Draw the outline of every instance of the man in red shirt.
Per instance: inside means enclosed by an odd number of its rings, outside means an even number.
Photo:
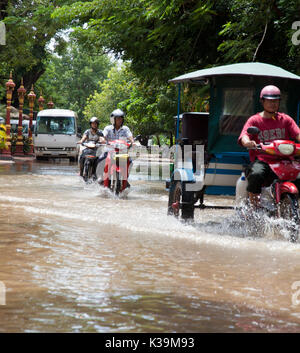
[[[261,101],[263,106],[263,111],[252,116],[247,120],[239,137],[238,143],[247,148],[255,148],[249,151],[251,163],[247,176],[248,184],[247,190],[249,194],[250,202],[255,208],[259,207],[259,200],[262,186],[267,181],[271,183],[275,178],[276,176],[267,163],[270,157],[267,155],[259,154],[257,150],[255,150],[257,144],[261,142],[270,142],[277,139],[293,139],[300,142],[300,129],[291,117],[283,113],[278,112],[280,103],[281,93],[279,89],[276,86],[270,85],[263,88],[260,94]],[[249,126],[254,126],[260,129],[259,135],[251,135],[246,132]],[[296,186],[300,192],[300,179],[295,181]]]

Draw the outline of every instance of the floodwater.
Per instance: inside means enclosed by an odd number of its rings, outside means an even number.
[[[300,332],[300,244],[291,244],[283,238],[269,234],[261,234],[258,226],[255,232],[247,233],[235,218],[234,210],[197,210],[194,224],[185,224],[174,218],[166,215],[168,197],[163,181],[144,180],[137,175],[132,175],[130,192],[126,198],[118,199],[104,193],[97,184],[85,185],[79,178],[76,164],[67,161],[19,162],[12,164],[0,164],[0,302],[0,332],[199,332]],[[207,197],[207,203],[233,205],[233,200],[229,197]]]

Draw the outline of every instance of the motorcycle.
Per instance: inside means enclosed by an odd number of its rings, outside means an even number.
[[[96,160],[98,159],[97,152],[98,147],[102,145],[98,143],[91,142],[85,143],[85,142],[81,144],[86,147],[88,149],[84,157],[83,178],[85,182],[88,182],[92,180],[94,181],[97,180],[96,171]]]
[[[128,150],[132,147],[133,143],[128,143],[123,140],[113,140],[108,143],[105,154],[106,157],[101,185],[105,188],[109,189],[116,195],[118,195],[130,187],[130,184],[128,183],[129,169],[131,162],[128,152]],[[138,140],[140,136],[137,136],[134,140]]]
[[[299,228],[299,209],[298,198],[299,192],[294,182],[300,172],[300,161],[294,158],[300,157],[300,144],[289,140],[275,140],[271,142],[263,142],[257,145],[256,150],[273,157],[268,163],[268,164],[277,177],[271,184],[270,186],[264,185],[260,198],[260,205],[264,212],[271,217],[276,218],[281,218],[288,221],[289,240],[292,242],[296,242],[298,238]],[[260,130],[256,127],[249,127],[247,132],[252,135],[256,135],[260,133]]]

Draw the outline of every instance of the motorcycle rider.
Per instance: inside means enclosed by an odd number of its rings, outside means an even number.
[[[128,141],[132,144],[134,144],[134,139],[132,134],[129,128],[124,125],[125,113],[120,109],[116,109],[110,114],[110,119],[111,125],[106,126],[103,131],[103,135],[107,142],[119,139],[123,140]],[[100,184],[104,181],[102,179],[105,162],[107,156],[107,152],[104,152],[99,158],[98,163],[101,167],[100,166],[101,170],[98,174],[102,176],[97,180]],[[129,157],[130,165],[130,170],[132,162]],[[127,180],[128,188],[130,185]],[[129,170],[128,173],[129,176]]]
[[[99,121],[97,117],[93,117],[89,120],[90,128],[91,129],[87,129],[84,133],[80,141],[77,142],[77,144],[81,144],[84,142],[105,143],[105,139],[103,137],[103,133],[102,131],[98,129],[99,125]],[[88,148],[87,148],[82,151],[79,161],[80,169],[80,174],[81,178],[83,176],[83,172],[85,155],[89,153],[91,153],[90,152]]]
[[[264,142],[270,142],[277,139],[295,140],[300,143],[300,129],[292,118],[286,114],[278,111],[280,103],[281,95],[280,89],[273,85],[268,85],[263,88],[260,93],[260,99],[263,106],[263,111],[251,116],[246,122],[238,139],[238,143],[245,147],[250,149],[249,154],[251,163],[246,173],[248,184],[247,190],[249,195],[250,203],[255,210],[259,208],[259,202],[262,187],[267,181],[270,185],[276,176],[267,163],[271,157],[267,155],[259,154],[256,148],[257,144]],[[259,128],[260,132],[257,136],[248,134],[247,129],[251,126]],[[300,192],[300,179],[297,179],[294,183]]]
[[[121,109],[117,109],[112,112],[110,117],[111,125],[106,126],[103,131],[103,135],[107,141],[109,141],[119,139],[128,140],[132,143],[134,143],[133,135],[132,134],[130,130],[127,126],[124,126],[125,114]]]

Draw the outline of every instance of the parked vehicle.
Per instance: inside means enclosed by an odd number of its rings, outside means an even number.
[[[29,133],[29,120],[24,120],[26,119],[22,120],[22,135],[26,137],[28,137]],[[10,119],[11,131],[11,133],[17,134],[18,132],[18,126],[19,120],[15,119]],[[34,119],[32,122],[32,131],[34,131],[35,126],[36,122]]]
[[[34,150],[37,159],[48,158],[68,158],[72,161],[75,161],[78,157],[79,147],[77,144],[79,137],[77,131],[77,115],[74,111],[62,109],[48,109],[40,111],[37,115],[36,124],[34,135]]]
[[[225,195],[235,195],[236,183],[242,172],[245,165],[249,163],[248,151],[236,143],[244,124],[249,117],[261,109],[259,102],[259,96],[261,88],[269,84],[274,84],[282,89],[281,110],[294,118],[299,126],[300,104],[300,77],[294,74],[275,66],[261,63],[246,63],[221,66],[197,71],[174,78],[170,82],[178,85],[178,111],[176,127],[176,141],[179,151],[181,152],[186,145],[191,146],[191,153],[186,157],[183,153],[176,153],[174,170],[166,185],[169,192],[168,213],[186,219],[194,219],[194,209],[215,208],[234,208],[230,206],[208,206],[204,204],[204,194]],[[195,112],[186,112],[181,114],[180,110],[181,102],[181,86],[188,83],[192,89],[205,85],[209,85],[209,113]],[[200,145],[204,146],[201,162],[197,154],[197,149]]]

